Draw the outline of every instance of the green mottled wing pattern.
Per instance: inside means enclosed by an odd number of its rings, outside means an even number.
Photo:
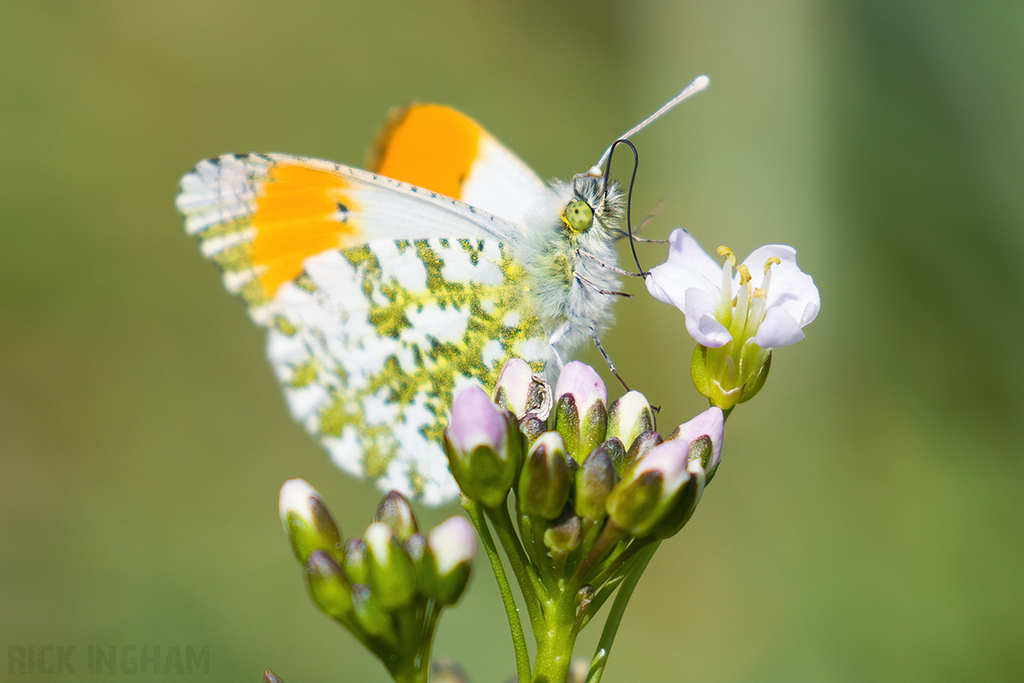
[[[380,240],[345,250],[331,250],[305,260],[303,272],[278,292],[279,311],[288,311],[271,324],[267,353],[284,388],[293,415],[326,446],[334,462],[345,471],[422,499],[430,505],[455,498],[459,492],[448,471],[440,441],[455,390],[474,380],[490,390],[505,361],[512,356],[523,357],[540,370],[549,357],[550,348],[537,321],[523,304],[526,272],[507,247],[492,240],[432,239],[424,240]]]

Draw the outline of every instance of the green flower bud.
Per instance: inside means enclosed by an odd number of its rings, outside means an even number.
[[[366,543],[361,538],[350,538],[345,545],[345,552],[344,561],[342,566],[345,573],[352,584],[369,584],[369,573],[367,561],[367,550]]]
[[[616,470],[610,453],[617,448],[621,455],[621,444],[616,438],[597,447],[587,456],[576,475],[574,485],[574,506],[576,514],[586,519],[603,519],[605,515],[605,502],[616,481]]]
[[[648,432],[639,436],[634,442],[621,461],[617,465],[617,471],[621,477],[639,460],[646,456],[652,449],[663,442],[662,437],[656,432]]]
[[[435,659],[431,664],[431,670],[429,679],[430,683],[469,683],[470,679],[461,665],[457,661],[446,659]]]
[[[419,533],[415,533],[406,540],[403,544],[403,548],[412,561],[415,568],[420,571],[423,563],[423,559],[427,543],[426,537]]]
[[[569,554],[579,548],[582,536],[580,518],[566,511],[558,520],[544,531],[543,542],[556,566],[560,571],[564,567]]]
[[[563,368],[556,385],[556,429],[564,438],[567,450],[572,457],[581,460],[605,439],[607,427],[607,391],[603,382],[592,367],[577,361],[572,361]]]
[[[313,602],[323,612],[334,619],[346,624],[353,614],[353,606],[351,588],[342,570],[326,551],[316,550],[311,553],[304,566],[308,588]]]
[[[476,550],[476,533],[471,524],[464,517],[451,517],[430,531],[427,537],[427,547],[424,552],[424,582],[426,594],[432,597],[441,605],[454,605],[462,595],[467,584]]]
[[[538,437],[545,432],[548,431],[547,422],[533,415],[527,415],[519,421],[519,429],[525,440],[525,444],[527,449],[532,446]]]
[[[386,524],[392,531],[398,540],[403,543],[411,536],[419,531],[417,520],[409,502],[402,494],[397,491],[392,490],[382,499],[374,515],[373,521]]]
[[[327,552],[337,564],[344,561],[344,556],[341,532],[322,498],[308,483],[301,479],[294,479],[287,482],[282,486],[279,499],[279,511],[281,519],[295,555],[301,564],[305,564],[314,550],[321,550]]]
[[[458,393],[453,403],[449,425],[444,434],[444,444],[450,470],[463,493],[470,499],[492,509],[503,504],[519,470],[521,455],[521,444],[518,431],[511,422],[511,415],[494,404],[479,387],[471,386]]]
[[[666,539],[678,533],[690,519],[702,495],[706,482],[704,471],[700,466],[698,460],[690,459],[687,468],[690,476],[676,494],[659,520],[651,527],[649,535],[658,539]]]
[[[609,412],[607,438],[615,437],[620,440],[627,450],[631,447],[637,438],[646,433],[654,431],[654,422],[653,413],[644,395],[636,391],[630,391],[610,404]]]
[[[538,516],[545,519],[555,519],[560,516],[568,498],[572,483],[572,473],[562,437],[558,432],[546,432],[537,439],[531,448],[521,472],[517,492],[517,505],[522,514]]]
[[[611,492],[606,502],[606,512],[613,523],[636,538],[648,536],[656,524],[672,511],[677,495],[691,477],[688,468],[689,443],[682,441],[667,441],[655,447],[642,458],[638,460]]]
[[[361,584],[354,584],[352,590],[352,599],[355,618],[358,625],[367,636],[383,640],[393,650],[398,648],[398,637],[391,617],[377,601],[375,593],[368,586]],[[376,647],[372,649],[382,656]]]
[[[717,470],[721,457],[721,453],[724,434],[724,412],[717,407],[712,407],[677,428],[669,439],[674,440],[678,439],[690,442],[690,450],[689,461],[698,460],[706,475],[705,486],[709,483]]]
[[[373,598],[387,611],[393,611],[410,603],[417,593],[417,575],[411,559],[405,552],[401,544],[387,525],[379,522],[370,525],[364,536],[367,549],[367,561]]]

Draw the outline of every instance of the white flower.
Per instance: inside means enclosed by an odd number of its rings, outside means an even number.
[[[789,345],[804,339],[802,328],[814,320],[820,308],[820,297],[811,277],[797,267],[795,249],[785,245],[769,245],[758,248],[733,272],[735,257],[724,247],[719,251],[726,259],[722,266],[705,253],[690,233],[678,228],[670,236],[670,249],[667,262],[652,269],[646,281],[649,292],[657,299],[675,306],[684,313],[688,332],[702,346],[715,349],[733,341],[741,344],[749,339],[760,348],[767,350]]]
[[[798,342],[805,337],[802,328],[814,320],[820,308],[820,297],[811,277],[800,270],[796,262],[796,250],[786,245],[770,245],[758,248],[739,267],[731,250],[721,246],[717,252],[725,259],[722,266],[703,251],[693,237],[681,228],[670,235],[670,248],[667,262],[652,269],[646,280],[647,288],[655,298],[675,306],[684,313],[687,331],[698,343],[691,361],[691,375],[697,388],[717,406],[727,411],[738,403],[752,398],[763,385],[770,367],[771,350]]]

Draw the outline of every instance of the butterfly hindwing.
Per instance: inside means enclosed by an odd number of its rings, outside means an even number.
[[[307,259],[304,272],[281,288],[280,301],[291,313],[285,324],[270,328],[268,355],[285,390],[294,416],[325,444],[336,464],[351,474],[377,481],[380,485],[405,491],[434,504],[458,494],[447,472],[440,440],[455,389],[471,379],[491,387],[506,358],[516,354],[543,364],[547,346],[535,337],[536,320],[521,315],[523,273],[501,244],[491,241],[433,239],[418,241],[376,241],[351,249],[330,251]]]

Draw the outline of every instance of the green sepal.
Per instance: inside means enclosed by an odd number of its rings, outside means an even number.
[[[391,617],[382,607],[369,587],[362,584],[354,584],[352,588],[352,600],[355,619],[358,625],[366,635],[382,640],[393,650],[398,648],[398,638]]]
[[[376,601],[387,611],[394,611],[412,602],[417,592],[417,574],[412,560],[406,553],[402,545],[388,526],[382,523],[374,523],[368,528],[364,538],[367,549],[367,563],[370,581],[369,586]]]
[[[446,432],[443,441],[451,472],[463,493],[470,499],[480,503],[487,508],[495,508],[503,504],[519,472],[522,455],[522,440],[513,415],[506,411],[505,416],[509,423],[502,446],[503,454],[486,444],[478,445],[468,453],[458,453]]]
[[[555,429],[562,437],[566,451],[571,454],[578,451],[580,444],[580,416],[573,395],[566,393],[557,399],[555,407]]]
[[[621,482],[613,489],[606,502],[606,509],[608,516],[615,525],[636,537],[642,536],[657,521],[656,516],[660,506],[660,499],[664,481],[661,473],[651,470]]]
[[[296,511],[289,511],[286,515],[284,526],[294,553],[300,564],[304,564],[314,550],[325,550],[336,562],[344,562],[344,550],[341,532],[325,503],[317,496],[311,496],[308,501],[309,521]]]
[[[367,565],[367,550],[365,542],[359,538],[352,538],[345,544],[345,554],[344,561],[342,565],[344,572],[352,584],[365,584],[369,582],[369,577]]]
[[[618,449],[620,460],[622,455],[621,443],[616,439],[612,439],[597,447],[587,456],[576,475],[574,483],[574,508],[577,515],[590,519],[603,519],[605,515],[605,502],[616,482],[616,471],[611,452]]]
[[[695,471],[691,469],[689,478],[670,501],[660,518],[650,529],[646,535],[662,540],[675,535],[684,527],[691,517],[699,501],[706,483],[706,479],[702,470]]]
[[[572,473],[563,438],[559,432],[547,432],[539,437],[532,446],[521,471],[517,493],[517,503],[519,511],[523,514],[536,516],[549,520],[558,518],[562,513],[569,496],[572,484]]]
[[[312,601],[323,612],[334,619],[347,625],[351,623],[354,611],[351,588],[341,568],[327,552],[320,550],[313,550],[304,566],[307,584]]]
[[[595,401],[583,416],[580,426],[579,440],[575,450],[569,449],[569,454],[579,462],[586,458],[590,452],[606,440],[608,420],[608,411],[604,403],[600,401]]]
[[[378,506],[372,521],[386,524],[392,531],[397,539],[403,543],[413,535],[419,532],[418,522],[409,502],[400,492],[392,490],[387,493]]]

